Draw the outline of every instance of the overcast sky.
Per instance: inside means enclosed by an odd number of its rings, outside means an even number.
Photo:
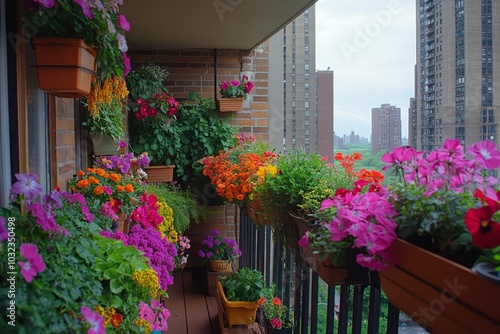
[[[385,103],[401,108],[403,137],[407,137],[407,129],[409,100],[414,94],[414,78],[416,25],[415,20],[415,0],[319,0],[316,4],[316,68],[325,71],[329,66],[334,72],[334,128],[337,135],[341,136],[353,132],[369,139],[371,135],[371,109]]]

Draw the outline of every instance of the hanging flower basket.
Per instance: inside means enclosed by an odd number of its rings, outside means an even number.
[[[231,261],[229,260],[213,260],[208,263],[209,265],[209,271],[216,272],[232,272]]]
[[[32,39],[32,45],[35,51],[36,65],[40,89],[55,96],[71,98],[80,98],[89,94],[91,87],[92,79],[95,69],[95,61],[96,53],[94,49],[85,43],[82,39],[72,38],[59,38],[37,37]]]
[[[220,112],[230,112],[241,111],[243,108],[243,98],[219,98],[217,101],[217,107]]]
[[[500,298],[500,285],[484,278],[469,269],[400,239],[396,239],[390,249],[394,257],[395,264],[387,269],[379,272],[382,288],[388,297],[390,302],[407,314],[420,325],[433,333],[500,333],[500,320],[497,303]]]

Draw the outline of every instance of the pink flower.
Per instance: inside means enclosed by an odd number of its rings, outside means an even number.
[[[495,169],[500,167],[500,152],[496,147],[495,143],[490,140],[485,141],[476,143],[472,146],[467,149],[468,152],[473,155],[474,159],[475,159],[487,169]]]
[[[282,329],[282,325],[280,319],[276,318],[272,318],[270,321],[272,328]]]
[[[29,284],[35,276],[40,272],[45,271],[45,264],[42,257],[38,252],[37,245],[24,243],[20,247],[20,252],[23,257],[28,260],[25,262],[18,262],[18,264],[21,268],[21,274]]]
[[[52,8],[54,5],[55,1],[53,0],[34,0],[35,3],[38,3],[47,8]]]
[[[309,238],[307,234],[304,234],[300,240],[298,241],[298,245],[302,248],[306,248],[308,244],[309,240]]]
[[[82,10],[82,11],[87,18],[91,19],[95,18],[93,14],[90,6],[89,3],[84,0],[73,0],[78,4],[79,4]]]
[[[131,69],[131,63],[130,58],[128,58],[126,53],[124,51],[122,54],[123,58],[124,70],[123,77],[125,77],[130,73]]]
[[[6,221],[4,217],[0,217],[0,241],[4,241],[8,239],[8,231],[6,227]]]
[[[105,334],[106,332],[104,325],[104,318],[100,315],[92,311],[89,307],[85,306],[82,306],[80,310],[86,321],[90,326],[90,327],[87,332],[87,334]]]
[[[234,80],[230,82],[231,85],[235,87],[238,87],[240,84],[240,82],[236,80]]]
[[[222,82],[220,86],[222,90],[227,90],[229,87],[229,83],[227,82]]]
[[[255,85],[251,82],[246,82],[248,83],[244,84],[245,92],[247,94],[249,94],[252,90],[254,86]]]
[[[130,29],[130,23],[128,22],[123,14],[120,14],[118,17],[118,23],[123,30],[125,31],[129,31]]]

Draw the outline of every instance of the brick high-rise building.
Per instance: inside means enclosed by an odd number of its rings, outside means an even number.
[[[401,146],[401,109],[389,104],[382,104],[380,108],[372,108],[372,154],[376,154],[381,151],[393,150],[395,148]]]
[[[417,53],[416,88],[416,123],[413,129],[409,128],[411,145],[415,140],[417,149],[429,151],[441,145],[446,138],[457,138],[465,145],[489,138],[499,145],[500,127],[500,45],[500,0],[417,0]],[[412,132],[416,134],[416,138],[411,137]]]

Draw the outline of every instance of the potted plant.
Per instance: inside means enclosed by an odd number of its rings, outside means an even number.
[[[271,295],[266,297],[262,297],[257,301],[262,311],[264,319],[261,319],[261,321],[267,330],[266,333],[271,334],[292,334],[294,329],[293,322],[292,323],[293,316],[293,312],[289,312],[288,306],[284,305],[280,298],[276,296]]]
[[[230,275],[224,277],[220,277],[217,283],[218,289],[218,295],[221,301],[227,321],[228,326],[239,325],[248,325],[255,321],[256,317],[256,313],[259,306],[258,301],[261,297],[264,297],[269,290],[266,286],[262,273],[257,270],[248,268],[242,268]]]
[[[78,98],[88,95],[90,91],[90,85],[96,86],[105,84],[107,78],[122,78],[129,69],[129,60],[126,55],[127,47],[124,33],[130,29],[130,25],[123,14],[120,14],[120,3],[112,1],[95,2],[62,0],[58,1],[51,0],[47,1],[34,1],[30,2],[24,17],[30,22],[47,22],[42,25],[38,24],[36,32],[32,39],[38,66],[39,82],[42,89],[59,96]],[[73,87],[65,87],[65,82],[67,73],[77,85]],[[72,57],[77,60],[84,60],[83,65],[70,62]],[[69,52],[63,49],[65,43],[69,45]],[[54,53],[47,49],[54,48]]]
[[[249,94],[253,88],[253,84],[246,75],[242,75],[241,81],[234,80],[230,81],[225,81],[218,84],[220,88],[219,92],[221,96],[217,101],[218,110],[222,112],[238,111],[242,110],[242,106],[243,100],[247,98],[247,94]]]
[[[248,202],[257,174],[262,167],[272,163],[276,160],[276,155],[268,150],[268,146],[264,143],[255,141],[255,137],[242,134],[236,136],[238,143],[235,147],[228,148],[227,150],[220,151],[218,155],[206,157],[203,161],[204,168],[202,173],[209,177],[218,194],[230,203],[234,202],[243,207],[245,202]]]
[[[209,270],[219,272],[226,272],[231,271],[231,265],[234,260],[241,256],[241,252],[238,248],[236,241],[233,239],[223,237],[218,229],[213,229],[210,234],[207,235],[202,242],[202,246],[198,252],[203,261],[208,262],[209,266]]]
[[[471,145],[465,150],[458,140],[446,140],[442,146],[426,155],[409,147],[401,147],[385,154],[381,159],[400,176],[400,182],[389,186],[393,204],[397,214],[394,218],[397,223],[397,238],[390,249],[394,258],[394,265],[380,272],[382,287],[391,301],[423,326],[433,331],[460,330],[487,332],[496,331],[500,326],[498,315],[494,313],[495,302],[500,296],[500,286],[480,276],[469,269],[480,257],[482,249],[493,249],[500,244],[500,224],[498,218],[497,180],[489,172],[500,167],[500,153],[493,142],[488,140]],[[442,311],[431,322],[421,311],[445,292],[449,294]],[[452,281],[464,283],[467,288],[449,289],[447,283]],[[484,301],[477,296],[488,296]],[[424,289],[427,293],[421,294]]]

